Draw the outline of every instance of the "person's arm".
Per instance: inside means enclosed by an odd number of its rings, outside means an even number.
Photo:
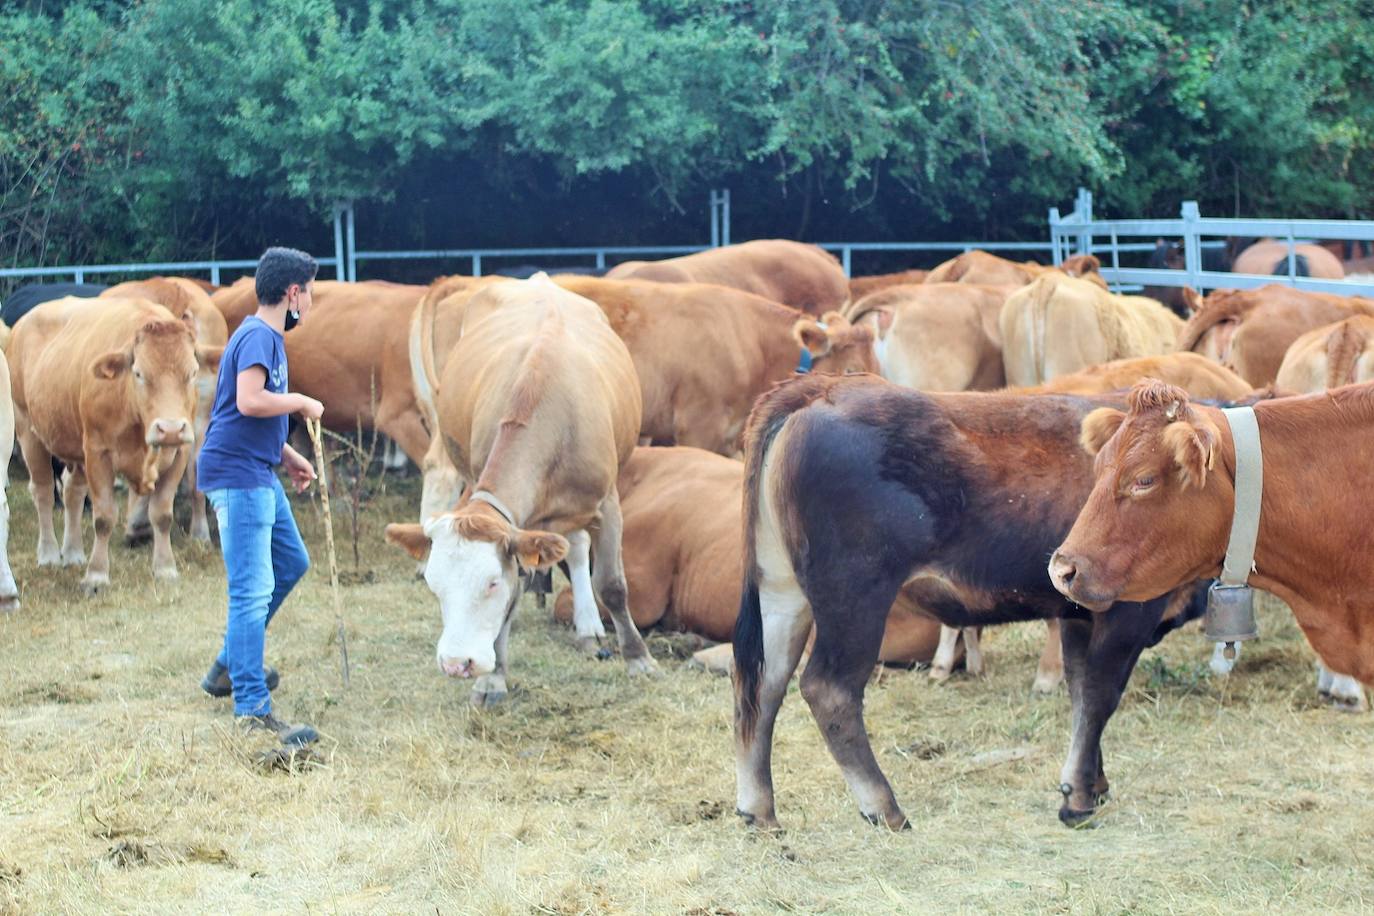
[[[263,365],[254,365],[238,373],[236,380],[236,408],[245,416],[261,418],[274,417],[299,412],[309,419],[319,419],[323,412],[323,405],[317,400],[295,392],[274,393],[266,389],[267,371]]]

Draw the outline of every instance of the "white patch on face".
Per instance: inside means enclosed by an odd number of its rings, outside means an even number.
[[[496,545],[490,542],[465,540],[455,532],[451,518],[441,516],[426,523],[425,530],[432,543],[425,569],[426,582],[439,599],[444,627],[437,646],[437,660],[441,670],[452,676],[476,676],[492,672],[496,666],[495,643],[501,630],[512,595],[516,579],[513,561],[502,557]]]

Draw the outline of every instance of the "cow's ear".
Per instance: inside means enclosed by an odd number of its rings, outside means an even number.
[[[426,534],[421,525],[412,523],[393,523],[387,525],[384,532],[386,541],[405,550],[415,559],[423,559],[431,544],[430,537]]]
[[[1195,485],[1200,488],[1205,485],[1207,471],[1214,466],[1217,442],[1219,438],[1216,428],[1208,421],[1204,419],[1199,422],[1182,420],[1171,423],[1163,429],[1163,441],[1179,468],[1183,486]]]
[[[824,357],[831,351],[831,342],[826,330],[813,318],[800,318],[793,326],[793,338],[804,349],[808,350],[814,358]]]
[[[196,355],[199,366],[204,369],[211,371],[217,371],[225,347],[196,347]]]
[[[1080,445],[1090,455],[1096,456],[1117,431],[1126,417],[1121,410],[1103,407],[1090,412],[1082,422],[1080,434]]]
[[[1195,313],[1200,310],[1203,304],[1203,298],[1196,290],[1186,286],[1181,288],[1181,299],[1187,311],[1191,314]]]
[[[132,363],[132,355],[125,351],[110,351],[98,358],[92,365],[93,374],[98,378],[107,379],[114,379],[128,371]]]
[[[892,326],[895,311],[889,307],[880,307],[866,311],[860,320],[860,325],[870,325],[877,339],[884,339]]]
[[[518,530],[513,533],[511,549],[521,567],[527,569],[546,569],[559,562],[567,555],[569,548],[568,541],[560,535],[551,532]]]

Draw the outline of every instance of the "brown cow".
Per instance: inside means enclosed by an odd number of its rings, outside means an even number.
[[[698,449],[679,447],[639,447],[620,471],[618,486],[624,520],[624,563],[634,621],[641,630],[657,625],[669,630],[690,632],[714,641],[730,641],[740,606],[741,523],[736,509],[743,503],[743,462]],[[939,624],[901,594],[889,615],[879,655],[880,662],[929,662],[938,640]],[[559,596],[554,613],[562,619],[570,619],[571,593],[566,588]]]
[[[853,277],[849,278],[849,303],[855,303],[864,297],[879,290],[894,286],[920,284],[924,282],[930,271],[917,269],[911,269],[893,273]],[[846,307],[845,312],[849,311],[850,307]]]
[[[999,315],[1013,287],[950,283],[895,286],[878,291],[851,305],[847,312],[855,326],[868,327],[874,336],[874,351],[882,376],[898,384],[927,391],[991,390],[1005,385]]]
[[[1271,240],[1260,240],[1242,250],[1231,263],[1231,272],[1240,274],[1285,275],[1289,274],[1287,242]],[[1346,274],[1340,259],[1319,245],[1300,243],[1295,246],[1297,275],[1326,279],[1343,279]]]
[[[115,522],[114,477],[122,474],[136,493],[152,493],[153,573],[161,579],[177,576],[170,544],[172,498],[194,441],[195,381],[200,368],[217,365],[220,348],[197,348],[191,329],[161,306],[143,300],[65,299],[39,305],[17,324],[9,348],[17,428],[39,520],[38,561],[40,565],[83,563],[81,513],[89,486],[96,535],[83,585],[88,594],[109,583],[108,541]],[[64,477],[65,540],[59,552],[53,530],[52,456],[70,466]]]
[[[1172,351],[1184,322],[1164,306],[1146,297],[1116,295],[1083,280],[1047,272],[1029,285],[1010,294],[999,317],[1007,382],[1019,386],[1032,386],[1061,375],[1119,358],[1162,354]]]
[[[100,293],[100,298],[141,298],[164,306],[175,316],[192,325],[197,345],[222,349],[227,343],[229,334],[224,316],[214,304],[200,281],[181,277],[152,277],[145,280],[121,283]],[[210,541],[205,496],[196,489],[196,462],[208,424],[214,400],[217,372],[203,367],[198,375],[195,426],[196,437],[184,475],[192,509],[190,534],[193,539]],[[130,491],[126,518],[126,536],[132,541],[151,536],[152,530],[148,515],[149,497]]]
[[[1203,300],[1192,290],[1185,290],[1185,296],[1194,312],[1180,334],[1177,349],[1197,352],[1230,368],[1252,385],[1258,387],[1273,384],[1288,348],[1305,332],[1360,314],[1374,314],[1374,300],[1302,291],[1281,284],[1270,284],[1256,289],[1214,291]]]
[[[1218,575],[1227,549],[1235,505],[1235,447],[1229,424],[1216,409],[1190,403],[1185,391],[1160,383],[1143,383],[1130,394],[1129,411],[1099,410],[1084,420],[1082,438],[1085,449],[1096,453],[1094,486],[1070,532],[1051,560],[1049,571],[1057,589],[1080,606],[1099,611],[1118,600],[1142,600],[1201,577]],[[1369,618],[1374,601],[1374,569],[1367,561],[1372,542],[1367,510],[1374,510],[1374,463],[1364,460],[1374,419],[1374,386],[1364,383],[1314,395],[1279,399],[1255,405],[1263,464],[1262,500],[1249,585],[1276,595],[1288,605],[1318,656],[1330,670],[1348,672],[1364,684],[1374,683],[1374,640]]]
[[[228,333],[232,334],[243,320],[256,312],[258,304],[255,287],[255,280],[253,276],[239,277],[232,285],[222,287],[210,294],[212,303],[220,310],[225,319]]]
[[[631,353],[641,388],[643,413],[639,436],[656,441],[696,447],[725,454],[738,453],[740,434],[754,400],[772,384],[795,373],[808,359],[814,372],[868,371],[876,368],[870,331],[852,327],[839,313],[825,315],[825,327],[801,312],[744,292],[706,284],[667,284],[560,275],[553,282],[598,304]],[[417,310],[411,333],[414,386],[422,401],[443,369],[449,346],[471,323],[464,310],[501,295],[499,284],[464,291]],[[451,507],[458,497],[438,446],[425,457],[426,488],[422,503],[422,518]]]
[[[925,279],[926,283],[940,283],[953,282],[995,286],[1025,286],[1047,271],[1055,271],[1085,280],[1106,289],[1106,283],[1099,273],[1100,260],[1094,255],[1082,255],[1071,257],[1056,267],[1048,267],[1033,261],[1014,262],[980,250],[972,250],[964,253],[942,263],[928,273]]]
[[[626,666],[633,675],[657,670],[630,616],[621,553],[622,519],[616,487],[618,472],[635,447],[641,413],[639,387],[628,351],[596,304],[562,289],[541,272],[529,280],[491,285],[467,309],[471,322],[451,352],[438,391],[439,438],[470,491],[459,508],[416,525],[388,524],[385,536],[420,559],[429,550],[424,577],[440,601],[445,626],[437,648],[438,665],[447,676],[478,676],[471,699],[480,706],[505,698],[509,625],[520,595],[518,569],[545,569],[567,556],[574,586],[576,631],[581,647],[594,651],[605,632],[595,605],[597,598],[610,610]],[[590,569],[590,551],[594,546],[597,564]]]
[[[679,257],[657,261],[630,261],[616,265],[607,272],[606,279],[632,279],[677,283],[708,283],[739,289],[817,316],[843,307],[849,296],[848,281],[837,259],[819,246],[781,239],[765,239],[710,249]]]

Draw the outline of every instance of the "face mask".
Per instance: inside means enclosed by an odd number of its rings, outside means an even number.
[[[297,325],[300,319],[299,311],[288,309],[285,319],[284,326],[284,331],[289,331]]]

